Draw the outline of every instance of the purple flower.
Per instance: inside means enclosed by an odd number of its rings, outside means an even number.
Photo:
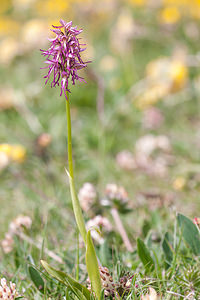
[[[45,63],[47,64],[48,72],[44,78],[46,78],[45,85],[50,78],[50,75],[53,74],[53,80],[51,84],[51,87],[59,86],[61,81],[61,90],[60,97],[64,91],[64,93],[67,100],[67,92],[70,92],[69,87],[69,80],[71,77],[72,84],[75,85],[76,80],[83,81],[85,80],[78,75],[78,70],[82,69],[86,67],[88,62],[83,62],[80,53],[86,49],[81,47],[86,44],[82,44],[78,41],[81,39],[76,37],[82,32],[82,29],[78,30],[77,27],[72,27],[72,21],[67,23],[60,19],[61,26],[51,26],[55,29],[50,29],[56,34],[55,38],[49,40],[51,44],[48,50],[41,50],[43,56],[47,57]]]

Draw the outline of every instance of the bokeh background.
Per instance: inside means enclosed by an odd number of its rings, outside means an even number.
[[[73,248],[75,229],[69,191],[68,179],[64,169],[67,165],[67,136],[64,98],[59,97],[59,88],[51,89],[50,85],[44,85],[45,70],[40,69],[45,66],[39,50],[49,47],[47,37],[53,36],[50,30],[51,24],[58,25],[61,18],[83,28],[82,39],[87,45],[87,49],[84,53],[84,60],[92,60],[84,74],[87,84],[81,83],[71,87],[70,99],[72,112],[73,145],[77,190],[86,182],[91,182],[102,196],[107,183],[115,183],[125,187],[129,195],[132,211],[125,221],[129,226],[127,230],[133,236],[138,234],[149,219],[153,220],[153,226],[159,230],[161,223],[170,224],[172,215],[179,211],[191,217],[198,216],[200,183],[200,87],[200,54],[199,49],[200,27],[200,0],[104,0],[100,1],[84,0],[0,0],[0,175],[0,238],[3,238],[12,219],[21,214],[29,215],[32,220],[32,234],[35,240],[41,240],[41,231],[45,228],[48,239],[48,247],[64,252]],[[154,210],[160,210],[159,214],[153,214]]]

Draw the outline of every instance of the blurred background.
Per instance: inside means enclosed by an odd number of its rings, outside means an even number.
[[[47,49],[49,44],[47,37],[53,36],[50,30],[51,24],[58,25],[61,17],[67,22],[72,20],[74,25],[84,29],[81,38],[87,45],[87,49],[84,53],[84,60],[92,60],[84,74],[87,84],[81,83],[71,87],[70,98],[72,113],[73,146],[77,189],[87,182],[93,183],[101,195],[107,183],[115,183],[125,187],[129,195],[132,211],[127,221],[137,233],[146,218],[150,217],[147,212],[169,206],[172,212],[181,211],[191,217],[195,217],[200,207],[199,195],[200,185],[200,98],[200,74],[199,70],[200,56],[199,48],[200,28],[200,0],[104,0],[100,1],[84,0],[0,0],[0,180],[1,184],[0,195],[0,239],[3,237],[12,219],[21,214],[29,215],[33,221],[33,232],[37,238],[41,229],[48,222],[48,236],[52,248],[60,244],[64,234],[63,229],[67,227],[72,229],[65,243],[69,244],[74,238],[74,222],[68,184],[68,179],[64,169],[67,165],[67,141],[65,107],[64,99],[59,96],[60,90],[44,84],[44,62],[39,49]],[[165,209],[155,223],[161,224],[161,217],[165,216],[170,224],[169,211]],[[138,207],[145,208],[135,222]]]

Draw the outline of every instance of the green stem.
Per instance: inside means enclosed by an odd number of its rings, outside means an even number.
[[[70,190],[72,201],[73,209],[78,229],[84,241],[86,248],[86,262],[87,268],[91,283],[93,287],[98,300],[100,300],[101,296],[101,280],[99,270],[98,262],[94,247],[93,242],[90,235],[90,231],[87,233],[83,216],[81,207],[76,193],[74,179],[73,165],[72,152],[72,148],[71,125],[71,117],[70,112],[69,95],[67,95],[69,100],[66,100],[66,110],[67,122],[68,144],[68,154],[69,172],[69,176]],[[79,275],[78,272],[78,259],[77,262],[77,271],[76,275],[78,280]]]
[[[79,281],[79,233],[77,230],[77,252],[76,267],[76,280]]]
[[[69,172],[70,192],[71,194],[73,209],[75,216],[76,222],[80,233],[86,245],[86,240],[87,234],[86,230],[83,216],[78,197],[77,196],[75,189],[74,176],[73,168],[72,149],[71,127],[71,122],[70,107],[69,100],[66,100],[66,109],[67,123],[68,143],[68,154]]]

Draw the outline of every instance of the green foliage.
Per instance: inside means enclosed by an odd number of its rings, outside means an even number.
[[[102,289],[101,284],[101,280],[100,276],[98,263],[97,258],[94,247],[92,239],[90,229],[87,233],[86,252],[86,264],[88,273],[91,283],[92,288],[94,291],[98,299],[101,299],[101,291]]]
[[[109,261],[110,261],[112,257],[111,256],[111,249],[109,247],[109,243],[106,241],[104,241],[104,243],[100,245],[99,251],[98,254],[100,260],[103,266],[109,266]]]
[[[49,265],[48,263],[42,260],[41,259],[41,263],[44,268],[52,277],[56,279],[63,284],[73,293],[79,298],[77,299],[90,300],[91,298],[91,294],[89,290],[84,286],[82,285],[69,275],[68,275],[61,271],[57,270]]]
[[[159,18],[162,7],[133,7],[135,1],[121,1],[116,5],[107,5],[104,14],[100,5],[89,3],[89,11],[86,3],[82,1],[84,7],[82,12],[81,4],[74,5],[78,13],[78,22],[87,34],[89,47],[96,56],[88,68],[87,85],[81,84],[72,88],[71,96],[73,143],[73,157],[75,164],[75,173],[78,179],[77,188],[87,181],[93,183],[97,189],[98,194],[102,195],[106,184],[112,182],[125,187],[129,195],[131,212],[123,216],[134,251],[128,254],[116,227],[109,235],[105,234],[105,245],[95,245],[101,264],[109,268],[115,282],[119,280],[121,271],[127,270],[134,275],[134,281],[126,300],[139,300],[147,291],[149,286],[153,286],[163,299],[174,299],[178,293],[181,300],[187,297],[194,290],[194,299],[200,299],[199,268],[200,245],[198,228],[190,221],[199,214],[200,208],[199,194],[200,190],[199,121],[200,104],[199,77],[199,19],[182,18],[180,23],[163,26],[159,24]],[[59,98],[59,91],[48,86],[43,88],[44,83],[40,69],[42,61],[38,49],[42,47],[38,38],[36,45],[31,49],[20,42],[30,38],[27,31],[32,19],[39,21],[39,15],[35,10],[39,2],[50,3],[42,0],[29,1],[26,7],[17,7],[18,1],[2,1],[6,3],[16,2],[12,9],[8,10],[5,15],[6,25],[13,11],[15,19],[23,23],[18,36],[14,36],[15,27],[11,29],[11,38],[1,29],[2,53],[10,55],[18,54],[13,60],[0,66],[0,137],[1,143],[22,144],[27,150],[27,157],[22,165],[10,161],[8,166],[0,171],[1,188],[0,192],[1,210],[1,242],[9,228],[9,224],[17,215],[24,214],[30,216],[33,222],[30,231],[24,232],[32,241],[31,243],[18,237],[14,237],[13,251],[8,254],[0,252],[0,276],[16,282],[17,288],[24,298],[43,300],[87,298],[89,291],[82,295],[87,276],[84,251],[80,246],[79,283],[73,279],[75,273],[76,249],[75,235],[76,229],[64,167],[68,169],[66,143],[66,121],[63,98]],[[133,106],[138,95],[146,91],[147,99],[152,93],[145,86],[146,67],[148,63],[163,56],[178,58],[184,57],[184,62],[188,70],[187,86],[182,90],[172,94],[154,105],[161,113],[163,121],[157,128],[148,128],[144,126],[144,117],[149,110],[142,111]],[[128,150],[134,155],[135,144],[139,137],[150,134],[156,135],[167,135],[171,144],[171,151],[166,153],[168,167],[165,175],[159,176],[143,169],[123,170],[116,162],[116,155],[123,150]],[[45,272],[41,274],[36,267],[42,256],[55,267],[52,278]],[[52,140],[48,147],[38,152],[37,140],[41,133],[48,133]],[[48,256],[48,250],[53,252],[64,261],[62,267],[69,276],[57,270],[61,267],[59,262]],[[102,69],[104,57],[116,65],[116,70]],[[125,53],[113,49],[113,37],[117,39],[125,49]],[[94,213],[109,217],[109,207],[101,209],[101,203]],[[128,42],[125,35],[122,40],[118,34],[121,25],[128,28]],[[102,118],[98,117],[98,99],[104,99]],[[153,157],[165,162],[165,154],[155,152]],[[115,201],[115,206],[122,212],[127,212],[120,201]],[[183,179],[185,185],[176,187],[174,183],[178,177]],[[176,222],[172,207],[179,207],[181,213],[177,217]],[[85,220],[94,216],[93,208],[83,216]],[[4,109],[2,105],[8,100],[9,109]],[[26,258],[31,254],[36,264]],[[74,25],[77,17],[72,12]],[[181,44],[181,54],[173,50],[179,50]],[[43,23],[47,17],[40,17]],[[16,48],[11,45],[17,41]],[[101,290],[101,299],[105,298]],[[133,20],[133,28],[129,28]],[[39,245],[43,239],[45,244]],[[68,13],[63,18],[68,19]],[[4,24],[4,12],[2,18]]]
[[[139,237],[137,240],[137,248],[138,254],[144,266],[147,273],[151,272],[155,267],[155,265],[154,261],[151,256],[150,252],[144,243]]]
[[[170,235],[167,231],[164,236],[163,242],[162,243],[162,247],[166,258],[167,264],[171,264],[171,263],[173,259],[173,250],[171,242]]]
[[[195,224],[189,219],[185,216],[181,214],[178,214],[177,218],[181,233],[183,237],[194,254],[199,256],[200,254],[200,233]]]
[[[34,267],[30,266],[29,265],[28,270],[29,274],[31,279],[37,288],[41,293],[44,293],[44,288],[45,288],[43,279],[42,278],[40,275],[40,274]]]

